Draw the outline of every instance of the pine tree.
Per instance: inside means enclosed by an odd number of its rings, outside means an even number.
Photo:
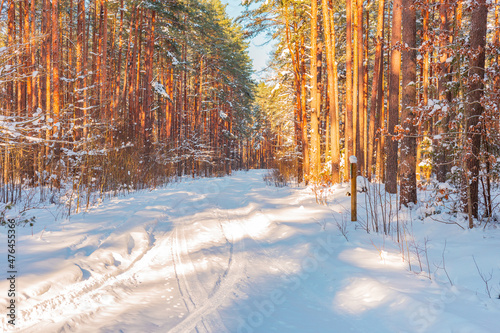
[[[400,200],[401,205],[407,206],[411,203],[417,203],[416,168],[416,137],[414,108],[416,107],[416,70],[417,66],[416,45],[416,12],[413,0],[403,0],[402,19],[404,23],[402,33],[402,42],[405,46],[402,53],[402,61],[404,64],[402,76],[402,86],[403,88],[401,121],[402,131],[404,135],[401,141],[401,152],[400,175],[401,179]]]
[[[397,193],[398,147],[398,142],[396,136],[396,127],[399,122],[399,109],[400,75],[401,57],[400,46],[401,36],[402,0],[394,0],[393,5],[391,39],[391,51],[390,68],[388,89],[389,93],[388,108],[388,138],[386,142],[387,146],[387,153],[385,183],[386,191],[390,193]]]

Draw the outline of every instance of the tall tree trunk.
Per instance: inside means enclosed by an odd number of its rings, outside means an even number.
[[[423,18],[423,41],[422,45],[424,54],[422,67],[423,81],[422,85],[423,87],[423,105],[426,106],[428,105],[429,95],[429,77],[430,55],[429,48],[430,50],[429,25],[429,0],[425,0],[425,7],[422,14]]]
[[[448,124],[449,118],[448,114],[449,106],[448,106],[451,101],[451,94],[449,90],[448,84],[450,80],[450,66],[448,62],[449,51],[448,50],[449,45],[453,36],[450,27],[450,17],[452,13],[451,6],[447,0],[441,0],[440,5],[440,26],[439,45],[440,49],[439,60],[439,67],[440,71],[438,79],[438,92],[441,108],[440,113],[436,118],[437,129],[439,134],[439,139],[435,140],[435,144],[437,149],[437,167],[436,174],[438,182],[445,182],[447,173],[449,169],[447,155],[448,149],[446,145],[446,138],[448,130]]]
[[[345,95],[346,93],[345,132],[345,169],[344,167],[345,180],[350,179],[349,170],[349,156],[354,155],[353,138],[353,97],[352,90],[353,92],[352,55],[352,5],[351,0],[346,0],[346,90]]]
[[[32,100],[31,102],[33,111],[34,109],[35,111],[38,107],[37,103],[40,103],[37,99],[37,95],[35,92],[36,88],[36,82],[39,80],[38,77],[32,76],[31,80],[32,82]],[[31,5],[30,14],[31,20],[30,35],[31,37],[35,36],[35,0],[31,0]],[[32,66],[36,66],[36,48],[38,47],[38,43],[35,43],[31,45],[30,56],[31,54],[31,62]]]
[[[398,159],[398,142],[395,138],[395,128],[398,124],[399,112],[399,99],[400,79],[401,54],[398,45],[401,39],[401,32],[402,0],[393,0],[393,6],[391,44],[390,77],[389,75],[389,95],[388,118],[388,130],[389,136],[387,142],[387,153],[385,185],[386,191],[390,193],[397,193],[397,181]]]
[[[339,144],[338,139],[339,126],[338,119],[338,94],[335,52],[335,31],[333,19],[333,10],[329,6],[327,0],[322,0],[322,7],[324,31],[324,37],[326,49],[326,53],[328,77],[328,82],[327,87],[328,93],[329,109],[331,132],[331,152],[332,174],[332,182],[336,183],[340,182]]]
[[[44,103],[41,103],[45,109],[45,115],[46,119],[52,118],[51,105],[51,68],[52,64],[51,57],[51,38],[50,23],[51,19],[50,14],[50,3],[48,0],[44,0],[43,6],[42,27],[43,32],[47,35],[43,43],[42,52],[42,62],[45,69],[45,76],[43,98]],[[48,140],[50,139],[51,129],[47,128],[45,132],[45,139]],[[45,147],[45,157],[48,158],[49,152],[49,147],[47,144]]]
[[[123,34],[123,22],[124,12],[123,8],[124,8],[123,0],[120,0],[120,21],[118,37],[119,41],[118,42],[118,51],[117,49],[118,56],[116,68],[115,79],[115,92],[113,102],[113,118],[117,120],[120,119],[120,123],[123,121],[122,116],[122,112],[123,108],[121,107],[121,103],[119,102],[120,98],[120,85],[122,60]]]
[[[304,164],[307,159],[305,147],[302,136],[302,113],[303,115],[302,109],[301,96],[302,92],[301,88],[302,74],[303,76],[301,62],[302,64],[301,56],[300,39],[296,38],[294,43],[292,43],[292,36],[290,20],[290,13],[286,4],[283,7],[283,12],[282,16],[284,21],[286,42],[288,50],[291,56],[294,72],[295,94],[295,122],[294,120],[296,146],[299,147],[302,153],[302,158],[298,159],[297,172],[299,184],[304,180]]]
[[[416,106],[416,12],[413,4],[413,0],[403,0],[402,21],[405,22],[402,32],[402,43],[405,47],[402,53],[402,61],[404,64],[402,76],[402,85],[403,89],[402,104],[402,118],[401,122],[405,134],[401,143],[401,154],[400,175],[401,179],[400,204],[407,206],[411,203],[417,203],[416,172],[416,130],[414,122],[414,109]]]
[[[154,28],[155,20],[155,14],[156,14],[153,10],[150,14],[148,25],[148,36],[149,34],[148,43],[146,48],[145,65],[146,72],[145,79],[145,104],[143,109],[145,120],[145,141],[146,153],[149,154],[150,152],[152,142],[152,112],[153,114],[152,105],[153,100],[152,91],[153,71],[153,67],[155,32]]]
[[[500,0],[496,0],[495,17],[495,24],[496,30],[494,36],[494,45],[499,51],[500,47]],[[497,75],[494,80],[497,91],[500,91],[500,75]],[[500,56],[498,52],[496,53],[495,60],[497,66],[500,66]],[[500,131],[500,121],[496,121],[495,128],[496,132],[499,133]],[[500,111],[500,98],[497,102],[497,107]]]
[[[429,36],[429,0],[425,0],[422,10],[422,26],[423,33],[422,40],[423,38],[422,44],[420,48],[420,52],[423,53],[422,66],[421,64],[422,80],[422,92],[420,104],[424,107],[428,106],[429,99],[429,83],[430,61],[430,52],[431,44]],[[423,131],[427,136],[429,125],[429,121],[424,124],[420,124],[418,129],[419,133],[419,137],[417,139],[417,154],[416,171],[417,175],[421,180],[423,175],[420,168],[421,154],[421,143],[422,139],[421,136]]]
[[[357,4],[356,8],[357,12],[357,42],[356,40],[357,47],[357,74],[358,72],[357,81],[357,107],[358,111],[357,122],[358,120],[356,141],[357,143],[356,154],[358,162],[358,172],[365,175],[364,168],[365,162],[364,153],[365,153],[364,149],[365,135],[366,129],[364,128],[366,124],[366,112],[364,102],[364,81],[365,77],[364,72],[364,66],[363,62],[364,56],[363,27],[364,27],[363,12],[363,0],[357,0]]]
[[[301,62],[300,69],[301,87],[300,85],[301,92],[300,96],[301,102],[302,118],[301,116],[302,122],[301,126],[302,130],[302,149],[303,167],[305,178],[305,184],[307,185],[309,181],[310,175],[309,148],[309,144],[307,132],[307,102],[306,79],[306,68],[304,59],[305,55],[305,44],[304,37],[302,34],[300,43],[301,45],[301,56],[300,54]]]
[[[107,56],[108,33],[107,22],[108,17],[107,10],[107,0],[101,0],[101,30],[99,35],[100,39],[100,58],[102,59],[100,63],[100,94],[99,92],[101,110],[104,111],[102,115],[104,119],[108,119],[108,107],[107,94],[108,90],[107,73],[107,69],[108,65]],[[101,42],[101,36],[102,38],[102,45]]]
[[[311,52],[310,59],[311,63],[310,67],[311,79],[311,155],[311,175],[316,181],[320,171],[320,146],[319,123],[319,119],[321,104],[318,92],[318,53],[318,45],[317,41],[318,37],[317,26],[317,19],[318,13],[317,0],[311,0]]]
[[[52,20],[51,24],[52,28],[52,64],[53,62],[52,71],[53,78],[52,91],[52,109],[54,116],[54,125],[53,130],[58,133],[57,137],[61,138],[62,126],[59,122],[60,120],[60,78],[59,74],[60,64],[59,36],[59,14],[58,7],[59,5],[58,0],[52,0]],[[59,127],[56,125],[59,124]]]
[[[79,0],[77,8],[77,36],[76,59],[76,75],[78,79],[78,93],[76,109],[76,115],[77,119],[83,117],[84,107],[84,99],[79,95],[84,95],[84,88],[85,76],[83,66],[84,60],[85,22],[85,0]]]
[[[369,46],[370,38],[369,40],[370,30],[370,14],[368,9],[365,16],[364,35],[364,51],[363,72],[363,138],[363,145],[362,149],[363,153],[363,173],[366,177],[368,173],[368,144],[369,128],[368,123],[369,119],[368,100],[368,89],[369,69],[368,65],[369,59]]]
[[[8,7],[8,45],[13,48],[16,39],[15,34],[15,1],[11,0]],[[7,110],[9,111],[8,115],[12,115],[13,111],[15,110],[14,91],[14,80],[10,80],[12,81],[7,83],[7,96],[11,99],[7,103]],[[9,65],[14,67],[14,60],[11,60]],[[14,50],[10,51],[14,53]]]
[[[16,81],[17,90],[16,93],[17,100],[16,104],[17,116],[20,117],[22,116],[22,111],[25,107],[25,79],[21,79]],[[24,40],[23,25],[24,27],[23,21],[25,16],[24,13],[24,5],[23,1],[19,1],[19,13],[18,17],[19,21],[18,26],[19,26],[18,33],[19,34],[18,41],[19,45],[23,45]],[[17,71],[22,78],[26,75],[25,58],[25,52],[24,47],[22,47],[19,54],[16,58],[17,64],[21,64],[20,65]]]
[[[462,196],[464,211],[471,217],[478,218],[478,187],[480,162],[479,158],[481,146],[481,137],[482,125],[480,122],[480,118],[484,110],[481,104],[481,99],[484,93],[483,89],[484,85],[483,81],[485,64],[485,57],[486,35],[488,7],[485,0],[478,0],[476,6],[474,6],[471,17],[470,44],[469,67],[467,103],[465,108],[466,122],[466,128],[468,148],[465,158],[465,164],[464,177],[465,184]],[[473,228],[473,222],[471,218],[469,220],[469,228]]]
[[[30,60],[32,60],[31,55],[32,42],[30,32],[31,32],[29,19],[30,21],[29,6],[29,0],[24,0],[24,26],[23,37],[25,52],[25,62],[27,78],[25,80],[25,85],[23,95],[24,100],[23,104],[23,108],[26,108],[26,115],[31,116],[32,112],[32,96],[33,92],[32,81],[32,75],[30,75],[33,70],[33,65]]]
[[[353,72],[352,77],[353,83],[352,88],[353,118],[352,116],[353,150],[352,155],[358,157],[359,150],[359,115],[358,90],[359,86],[358,82],[359,76],[359,56],[358,52],[359,50],[358,43],[359,45],[358,31],[359,33],[358,26],[359,26],[357,10],[358,8],[358,3],[363,0],[353,0],[352,6],[353,34]]]
[[[373,173],[373,159],[376,134],[378,121],[381,116],[381,109],[383,106],[383,101],[379,96],[379,91],[383,89],[383,62],[384,22],[385,0],[379,0],[378,14],[377,19],[376,46],[375,55],[373,81],[372,79],[372,88],[370,104],[370,115],[368,141],[367,176],[370,181]]]
[[[127,50],[124,68],[124,77],[122,87],[122,91],[120,92],[121,100],[120,107],[121,115],[124,119],[124,128],[127,128],[127,137],[131,139],[131,134],[132,122],[131,115],[127,107],[127,99],[128,89],[130,85],[132,75],[131,71],[133,66],[133,53],[132,49],[133,32],[136,20],[137,11],[137,7],[134,7],[132,11],[132,16],[130,21],[129,30],[129,36],[127,46]],[[130,99],[129,104],[130,106]]]

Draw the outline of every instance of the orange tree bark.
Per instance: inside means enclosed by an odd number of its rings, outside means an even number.
[[[311,176],[316,179],[319,175],[320,169],[320,146],[319,123],[320,108],[321,108],[318,91],[318,44],[317,19],[318,13],[317,0],[311,0],[311,59],[310,67],[311,79],[311,134]]]
[[[328,0],[322,0],[323,25],[325,45],[326,49],[326,56],[328,77],[327,88],[328,93],[329,109],[331,132],[331,152],[332,174],[332,182],[336,183],[340,182],[339,162],[339,147],[338,134],[339,130],[338,115],[338,108],[336,86],[336,77],[337,75],[335,65],[335,43],[333,20],[331,20],[332,10],[328,5]]]
[[[387,192],[392,193],[397,193],[397,181],[398,159],[398,142],[395,138],[395,128],[398,124],[399,114],[399,96],[400,82],[399,78],[400,74],[401,58],[401,54],[399,49],[401,37],[402,0],[394,0],[393,5],[392,25],[391,44],[391,54],[389,80],[389,95],[388,118],[388,132],[389,136],[387,142],[386,179],[385,187]]]
[[[402,117],[401,121],[404,133],[405,134],[401,142],[401,153],[400,176],[401,180],[400,199],[400,204],[407,206],[411,203],[417,203],[416,174],[416,130],[414,122],[414,109],[416,106],[416,11],[413,5],[413,0],[403,0],[402,20],[405,22],[402,33],[402,42],[405,47],[402,53],[402,61],[404,64],[402,76],[403,95],[402,98]]]
[[[353,88],[352,71],[352,5],[351,0],[346,0],[346,90],[345,97],[346,101],[345,124],[345,169],[344,167],[345,180],[350,179],[349,170],[349,157],[354,153],[353,140],[353,97],[352,92]]]
[[[469,86],[465,111],[466,117],[466,135],[468,147],[465,158],[465,168],[464,172],[465,184],[462,194],[462,198],[464,205],[464,211],[473,217],[478,218],[478,187],[480,162],[479,157],[481,146],[481,126],[480,119],[484,110],[481,104],[481,99],[484,93],[484,85],[483,81],[485,64],[485,57],[486,35],[488,9],[485,0],[478,0],[472,12],[471,19],[469,64],[468,81]],[[473,228],[473,222],[471,218],[469,221],[469,228]]]
[[[373,172],[373,159],[376,134],[376,125],[381,115],[381,109],[383,106],[383,101],[380,95],[379,91],[383,89],[383,44],[384,40],[383,38],[384,22],[385,0],[379,0],[378,14],[377,19],[376,44],[374,67],[370,105],[370,116],[368,138],[367,171],[367,176],[370,180]],[[380,150],[377,154],[380,154]]]

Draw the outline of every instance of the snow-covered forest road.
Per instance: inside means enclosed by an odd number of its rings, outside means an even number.
[[[498,297],[500,273],[498,231],[465,230],[442,224],[425,227],[433,236],[428,243],[432,280],[424,273],[416,274],[408,270],[408,264],[402,260],[397,246],[391,239],[357,230],[354,224],[346,223],[348,242],[337,226],[348,220],[348,198],[340,185],[330,194],[328,206],[318,205],[310,189],[267,186],[263,180],[266,171],[236,172],[232,177],[185,180],[157,190],[138,192],[128,196],[111,199],[85,214],[81,213],[55,222],[49,211],[38,211],[34,230],[18,227],[17,262],[20,275],[17,281],[17,331],[23,332],[375,332],[493,332],[497,325],[500,308]],[[492,272],[492,298],[486,297],[483,284],[470,257],[473,253],[480,268],[487,273]],[[448,237],[446,263],[447,271],[455,283],[452,287],[439,267],[446,235]],[[7,307],[8,280],[0,281],[0,307]],[[424,227],[422,221],[414,221],[415,239],[419,238]],[[4,314],[0,320],[0,331],[10,330]],[[0,256],[6,257],[6,246],[1,246]],[[5,244],[5,229],[0,244]]]

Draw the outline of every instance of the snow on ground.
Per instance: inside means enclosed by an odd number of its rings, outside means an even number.
[[[349,222],[347,187],[336,186],[328,198],[328,205],[318,205],[310,188],[279,188],[266,186],[262,179],[266,171],[235,172],[232,177],[188,180],[155,190],[112,199],[89,212],[75,215],[68,219],[55,221],[49,211],[38,211],[33,237],[31,228],[17,227],[18,308],[16,330],[20,332],[364,332],[497,332],[500,309],[500,230],[495,228],[464,230],[457,226],[412,217],[407,226],[408,250],[412,256],[412,272],[393,238],[360,230],[359,224]],[[0,283],[0,306],[6,309],[8,282],[4,276]],[[427,238],[427,256],[421,252],[422,273],[415,251],[409,245],[424,248],[423,238]],[[7,258],[6,229],[1,229],[0,258]],[[473,255],[480,270],[489,280],[491,299],[474,263]],[[0,319],[1,331],[12,330],[4,314]],[[358,193],[361,208],[365,206],[365,194]],[[336,224],[345,225],[345,238]],[[366,213],[360,208],[360,220],[366,220]]]

